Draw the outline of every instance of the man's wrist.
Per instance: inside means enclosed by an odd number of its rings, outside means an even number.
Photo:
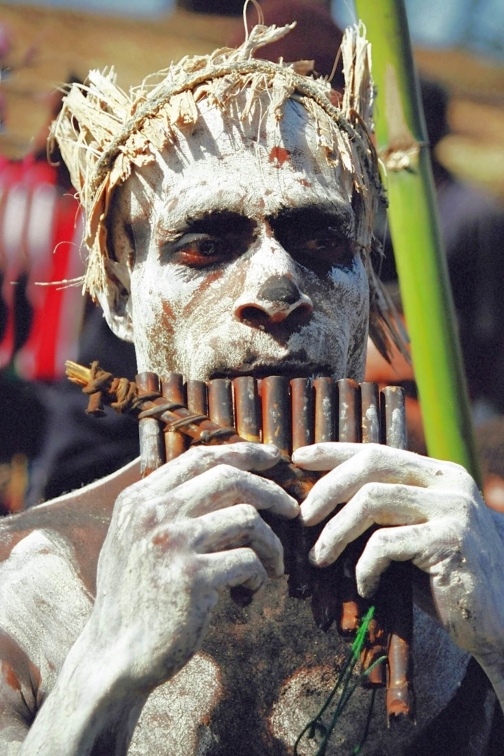
[[[114,753],[126,753],[133,730],[150,691],[145,689],[140,689],[125,667],[125,660],[111,648],[106,650],[95,644],[92,632],[88,624],[70,651],[51,693],[40,710],[20,752],[32,756],[85,756],[90,753],[96,741],[106,733],[110,741],[115,742]]]

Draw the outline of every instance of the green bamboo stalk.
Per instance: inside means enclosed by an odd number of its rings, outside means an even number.
[[[375,111],[377,146],[384,168],[384,178],[389,200],[389,224],[395,255],[405,316],[410,337],[415,376],[419,392],[428,451],[431,456],[460,463],[480,482],[479,464],[475,447],[471,415],[444,250],[442,246],[429,150],[403,0],[356,0],[357,11],[367,30],[367,36],[372,45],[373,77],[377,92]]]

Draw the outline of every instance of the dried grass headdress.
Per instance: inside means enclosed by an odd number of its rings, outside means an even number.
[[[127,94],[117,86],[115,72],[91,71],[85,85],[74,84],[70,87],[58,118],[52,126],[51,139],[56,140],[86,214],[86,244],[89,254],[84,286],[94,298],[106,288],[108,277],[107,218],[114,189],[126,181],[135,166],[144,166],[155,161],[160,151],[170,146],[184,127],[192,127],[200,116],[197,103],[205,98],[227,113],[229,102],[239,94],[247,94],[239,116],[243,122],[251,116],[260,94],[269,94],[267,109],[280,121],[286,100],[294,99],[304,107],[316,124],[319,147],[330,165],[340,166],[352,176],[354,196],[360,205],[355,239],[362,250],[371,288],[370,334],[383,354],[390,339],[402,349],[402,339],[397,327],[393,309],[372,268],[370,259],[375,211],[382,195],[376,155],[371,141],[373,92],[370,49],[361,26],[347,29],[342,44],[345,91],[340,104],[334,104],[330,82],[310,76],[312,65],[307,61],[276,64],[251,57],[256,50],[279,39],[290,31],[293,24],[280,28],[256,25],[238,49],[221,48],[208,56],[187,57],[145,80]]]

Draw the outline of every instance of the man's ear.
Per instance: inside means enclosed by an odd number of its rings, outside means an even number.
[[[107,266],[108,280],[107,287],[98,294],[98,299],[108,324],[114,334],[123,340],[133,342],[133,323],[132,319],[130,290],[131,286],[129,266],[125,263],[107,260]]]

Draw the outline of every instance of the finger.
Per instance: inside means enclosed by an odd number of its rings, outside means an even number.
[[[206,571],[209,577],[210,586],[217,590],[221,590],[227,587],[243,586],[251,591],[256,592],[267,580],[267,574],[257,555],[250,548],[239,548],[234,550],[200,556],[200,559],[206,567]]]
[[[292,455],[292,460],[295,465],[304,469],[315,471],[326,471],[331,470],[346,461],[352,458],[363,449],[362,444],[357,443],[337,442],[325,442],[302,447],[294,451]]]
[[[261,471],[269,468],[278,462],[280,455],[279,450],[273,445],[250,443],[246,442],[219,446],[202,446],[194,447],[155,471],[145,479],[134,484],[128,490],[133,495],[141,491],[143,496],[146,491],[151,498],[162,496],[167,491],[220,464],[227,464],[241,470],[250,470]]]
[[[288,518],[295,518],[299,512],[299,506],[295,499],[288,494],[274,482],[228,465],[219,465],[182,484],[169,494],[168,500],[167,513],[173,512],[186,517],[197,517],[216,510],[228,508],[243,503],[250,504],[258,510],[269,510],[273,513]]]
[[[407,451],[380,444],[366,444],[330,442],[300,448],[293,453],[292,460],[298,466],[304,469],[323,471],[332,470],[357,457],[363,457],[361,464],[365,464],[371,469],[381,473],[385,482],[397,482],[424,487],[451,488],[455,486],[468,491],[474,491],[475,483],[466,470],[460,465],[452,462],[433,459]]]
[[[304,469],[317,470],[331,470],[353,461],[357,468],[365,467],[378,470],[383,467],[383,474],[400,476],[399,482],[417,485],[424,485],[428,483],[433,475],[442,468],[461,467],[453,464],[431,459],[415,453],[393,448],[382,444],[366,444],[330,442],[300,448],[294,452],[292,458],[296,465]]]
[[[446,507],[446,495],[439,491],[429,491],[415,487],[393,484],[369,483],[362,487],[354,497],[327,523],[310,553],[311,560],[319,567],[327,566],[338,558],[346,546],[368,530],[373,525],[391,526],[417,524],[423,523],[436,517],[442,516]],[[461,502],[465,500],[459,495]]]
[[[433,561],[434,551],[437,555],[436,562],[447,546],[451,536],[451,528],[447,529],[446,536],[439,533],[440,523],[426,523],[421,525],[406,526],[379,530],[371,535],[356,566],[356,575],[358,591],[361,596],[370,597],[374,594],[378,586],[380,577],[392,561],[404,562],[410,560],[422,570],[428,571]]]
[[[354,456],[340,463],[330,472],[316,483],[303,503],[301,509],[301,520],[308,525],[317,524],[333,510],[336,505],[343,503],[353,497],[362,486],[369,482],[395,483],[424,488],[445,490],[456,488],[468,492],[474,490],[474,482],[463,468],[452,463],[440,462],[412,453],[376,444],[324,444],[335,448],[331,453],[335,464],[339,454],[338,447],[355,447],[356,451]]]
[[[194,544],[196,551],[200,553],[219,552],[244,546],[251,548],[260,559],[269,577],[274,578],[280,577],[284,572],[283,549],[281,542],[252,506],[245,504],[240,504],[225,511],[219,511],[210,513],[198,518],[199,533],[196,538]]]

